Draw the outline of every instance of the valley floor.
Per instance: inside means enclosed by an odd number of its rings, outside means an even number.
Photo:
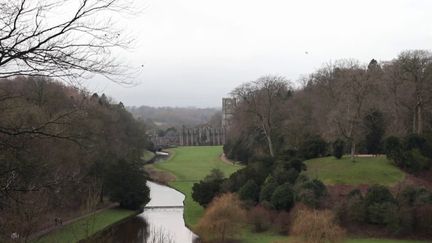
[[[184,215],[186,224],[193,229],[204,212],[204,209],[191,198],[193,184],[204,178],[212,169],[216,168],[224,172],[226,177],[243,167],[239,165],[233,165],[225,162],[220,159],[222,152],[222,146],[203,146],[199,147],[183,147],[175,148],[170,150],[171,156],[169,160],[153,165],[155,169],[170,172],[175,176],[175,179],[168,184],[186,195]],[[367,160],[371,158],[361,158],[355,163],[342,160],[343,167],[339,170],[335,170],[334,162],[332,158],[326,158],[324,165],[313,160],[307,162],[308,167],[312,168],[308,172],[330,184],[341,183],[363,184],[376,183],[382,183],[387,185],[391,185],[404,179],[404,173],[396,168],[390,165],[384,157],[377,157],[368,162]],[[255,233],[247,229],[240,237],[243,243],[271,243],[275,241],[282,242],[291,242],[290,238],[273,232]],[[347,240],[347,243],[388,243],[392,242],[407,243],[414,243],[422,241],[379,239],[353,239]],[[365,177],[364,171],[372,168],[375,172]],[[355,176],[357,172],[361,174],[357,177]],[[346,176],[342,171],[347,171]]]

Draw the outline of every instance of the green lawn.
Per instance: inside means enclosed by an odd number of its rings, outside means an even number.
[[[196,224],[205,210],[191,198],[193,184],[208,175],[212,169],[216,168],[222,171],[226,177],[228,176],[240,168],[241,166],[227,164],[219,159],[219,157],[222,153],[222,146],[201,146],[199,147],[181,147],[168,150],[173,155],[165,162],[154,164],[156,168],[168,171],[172,173],[176,176],[176,181],[170,183],[170,186],[182,192],[186,196],[185,203],[185,208],[184,215],[186,224],[192,226]]]
[[[406,175],[401,170],[391,164],[384,155],[379,157],[356,158],[354,163],[351,161],[349,157],[344,157],[339,160],[333,157],[327,157],[309,160],[305,162],[307,166],[306,174],[313,178],[317,178],[321,180],[326,184],[347,184],[351,185],[368,184],[373,184],[392,185],[403,180]]]
[[[177,181],[197,181],[203,179],[212,169],[216,168],[222,171],[227,176],[242,167],[228,164],[221,161],[219,157],[222,153],[222,146],[197,146],[195,147],[181,147],[167,150],[172,154],[171,158],[164,162],[155,164],[157,168],[164,169],[173,173],[177,177]]]
[[[130,216],[138,214],[136,211],[121,209],[108,209],[90,216],[65,226],[46,235],[39,239],[34,241],[36,243],[55,243],[59,242],[66,243],[70,243],[77,242],[90,236],[117,222],[122,220]]]

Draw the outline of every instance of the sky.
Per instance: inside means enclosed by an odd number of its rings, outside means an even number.
[[[129,79],[136,85],[130,86],[119,85],[96,76],[85,82],[85,86],[93,92],[105,93],[128,106],[168,106],[221,107],[222,97],[228,96],[231,90],[243,83],[254,80],[268,74],[284,76],[295,84],[303,77],[320,68],[326,63],[340,59],[351,58],[367,63],[373,58],[384,61],[394,59],[402,50],[417,49],[431,49],[432,41],[432,1],[425,0],[258,0],[136,0],[140,10],[136,15],[127,17],[120,23],[134,38],[133,48],[120,52],[116,52],[116,58],[123,61],[133,68],[135,74]]]

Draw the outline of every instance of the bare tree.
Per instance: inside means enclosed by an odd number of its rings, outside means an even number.
[[[412,125],[412,133],[422,134],[423,130],[424,110],[426,105],[432,101],[432,96],[430,95],[432,91],[432,53],[424,50],[414,50],[412,51],[408,51],[402,52],[396,60],[396,64],[399,68],[400,80],[411,83],[412,85],[411,95]]]
[[[244,84],[234,90],[232,94],[238,101],[238,108],[239,112],[249,114],[249,118],[253,119],[258,125],[258,129],[262,132],[266,139],[269,152],[272,157],[275,155],[273,141],[274,131],[278,126],[277,120],[280,117],[284,102],[283,101],[288,98],[291,92],[291,87],[288,81],[284,77],[276,76],[264,76],[255,81]]]
[[[122,68],[113,58],[111,53],[114,48],[121,47],[127,47],[130,42],[126,40],[121,31],[114,28],[114,14],[128,12],[129,0],[15,0],[0,0],[0,79],[19,75],[56,77],[72,79],[95,73],[110,77],[122,73]]]
[[[356,151],[356,145],[358,142],[361,125],[362,120],[367,109],[368,98],[369,98],[373,90],[373,74],[365,68],[360,66],[357,61],[349,60],[341,60],[328,71],[333,74],[328,81],[329,87],[333,102],[331,102],[333,106],[328,116],[330,122],[340,135],[341,134],[350,144],[351,148],[351,159],[353,159]]]

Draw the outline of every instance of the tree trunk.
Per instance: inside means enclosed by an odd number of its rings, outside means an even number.
[[[222,233],[222,242],[225,242],[225,224],[223,224]]]
[[[101,188],[100,195],[99,196],[100,198],[99,199],[100,203],[103,203],[104,201],[104,197],[103,199],[104,195],[104,186],[102,183]]]
[[[269,151],[271,157],[274,157],[274,153],[272,141],[271,136],[271,132],[268,131],[271,129],[267,129],[265,123],[264,125],[264,120],[263,122],[261,118],[261,124],[263,125],[261,125],[265,136],[267,140]]]
[[[269,150],[271,157],[274,157],[274,154],[272,141],[270,137],[271,136],[266,136],[267,138]]]
[[[422,112],[422,106],[421,104],[417,106],[417,134],[422,134],[423,130]]]
[[[355,151],[355,145],[356,147],[354,140],[351,140],[351,151],[350,155],[351,161],[355,162],[354,161]]]

